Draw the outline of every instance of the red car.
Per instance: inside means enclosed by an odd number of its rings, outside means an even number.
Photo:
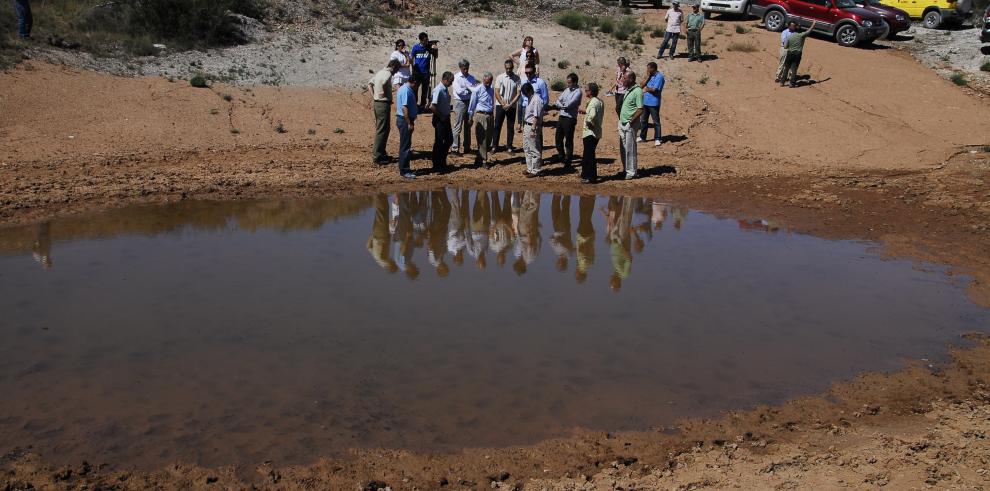
[[[885,34],[888,28],[882,17],[878,14],[857,6],[854,0],[754,0],[749,9],[749,14],[762,18],[767,29],[776,32],[783,31],[789,21],[794,21],[803,26],[810,25],[812,21],[817,21],[815,31],[833,38],[842,46],[853,46],[863,43],[869,43]]]
[[[883,37],[890,37],[907,30],[911,24],[910,16],[903,10],[887,5],[882,4],[877,0],[854,0],[858,7],[862,8],[880,15],[890,28]]]

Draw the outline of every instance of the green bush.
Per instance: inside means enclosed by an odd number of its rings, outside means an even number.
[[[745,34],[750,32],[750,29],[738,24],[735,27],[735,32],[739,34]]]
[[[658,27],[653,29],[650,35],[651,38],[660,38],[664,36],[665,31],[666,30]]]
[[[728,45],[727,50],[737,52],[754,52],[758,51],[758,47],[752,42],[747,41],[745,42],[733,42]]]
[[[615,29],[615,24],[612,18],[606,17],[600,20],[598,28],[599,28],[600,32],[607,34],[613,33]]]
[[[555,20],[559,25],[575,30],[584,30],[593,27],[597,24],[597,20],[594,17],[575,10],[568,10],[560,13],[556,16]]]
[[[123,3],[118,14],[124,21],[122,28],[135,35],[144,34],[166,41],[191,46],[204,45],[232,45],[241,42],[236,21],[226,14],[229,12],[259,19],[264,19],[267,4],[260,0],[130,0]],[[104,26],[110,30],[114,26]]]
[[[556,80],[552,82],[551,87],[550,85],[551,90],[555,91],[560,92],[566,89],[566,83],[562,80]]]
[[[562,69],[566,69],[570,67],[570,62],[567,60],[561,60],[561,61],[557,63],[558,68],[564,70]]]
[[[990,72],[990,60],[983,62],[980,67],[980,70],[986,72]]]
[[[636,45],[644,45],[645,43],[641,33],[637,33],[632,37],[631,42]]]
[[[613,36],[620,40],[628,40],[639,28],[635,18],[627,16],[619,20]]]
[[[206,77],[202,74],[195,74],[190,80],[190,86],[198,88],[208,88],[208,83]]]
[[[955,85],[960,86],[965,86],[969,84],[964,74],[958,72],[951,75],[950,79]]]
[[[423,20],[423,24],[430,27],[435,26],[441,26],[445,24],[445,17],[439,14],[435,14],[425,17]]]

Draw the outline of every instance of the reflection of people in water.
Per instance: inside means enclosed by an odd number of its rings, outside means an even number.
[[[486,266],[486,256],[491,223],[491,218],[489,206],[490,204],[487,192],[481,191],[476,191],[472,209],[470,226],[471,234],[468,248],[471,255],[476,261],[477,266],[483,270]]]
[[[517,259],[514,265],[517,274],[521,275],[525,273],[529,264],[533,263],[538,256],[541,245],[540,225],[539,223],[540,193],[526,190],[519,201],[519,206],[517,234],[518,238],[516,252]]]
[[[454,197],[450,200],[452,204],[447,236],[447,244],[448,250],[453,257],[454,263],[458,265],[463,264],[464,249],[467,247],[467,234],[466,229],[468,221],[468,191],[464,190],[453,190]]]
[[[566,271],[568,258],[574,251],[574,247],[571,235],[570,206],[570,196],[562,196],[558,194],[554,194],[552,199],[551,208],[552,223],[554,231],[549,241],[551,246],[557,255],[557,261],[556,266],[559,271]]]
[[[512,210],[511,207],[511,193],[507,192],[503,192],[503,197],[500,203],[498,192],[492,192],[490,206],[493,224],[490,230],[490,247],[495,255],[497,263],[500,267],[504,265],[508,249],[512,244],[514,239]]]
[[[617,198],[613,197],[609,199],[607,211],[607,233],[613,266],[613,274],[610,280],[610,287],[615,291],[620,291],[623,280],[628,277],[631,270],[632,255],[631,246],[631,224],[633,209],[632,198],[628,197]]]
[[[32,246],[32,252],[34,259],[38,262],[47,270],[52,268],[51,251],[52,241],[51,243],[50,225],[49,221],[38,225],[36,239]]]
[[[430,205],[427,222],[428,240],[428,255],[429,261],[441,278],[449,275],[449,267],[445,261],[447,250],[447,233],[451,210],[451,205],[446,190],[429,192]]]
[[[593,265],[595,257],[595,248],[594,244],[595,236],[595,232],[592,220],[596,198],[588,196],[581,196],[579,199],[579,220],[577,228],[576,267],[575,278],[578,283],[582,283],[586,280],[588,270]]]
[[[688,208],[679,207],[673,206],[675,207],[671,207],[671,216],[674,221],[674,228],[680,232],[682,225],[688,214]]]
[[[367,244],[367,249],[377,263],[384,269],[390,273],[396,272],[398,268],[394,260],[390,257],[391,240],[390,227],[390,214],[388,196],[380,194],[373,197],[373,206],[375,211],[372,232]]]
[[[745,230],[756,230],[763,231],[769,234],[776,234],[780,228],[780,224],[774,220],[768,220],[764,219],[758,220],[749,220],[739,219],[737,221],[740,229]]]
[[[412,258],[415,248],[412,208],[414,200],[412,193],[401,193],[396,196],[396,202],[392,208],[395,212],[394,221],[393,243],[396,249],[394,255],[399,269],[403,271],[411,279],[416,279],[419,275],[419,269],[413,262]]]

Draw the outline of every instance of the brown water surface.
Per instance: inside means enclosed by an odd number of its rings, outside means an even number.
[[[30,445],[50,461],[91,461],[143,467],[181,460],[213,465],[274,460],[280,464],[306,462],[353,448],[387,447],[446,452],[464,447],[524,444],[583,428],[607,430],[640,429],[819,391],[831,382],[867,370],[896,369],[908,359],[939,358],[963,331],[987,327],[990,313],[967,302],[958,278],[902,260],[883,260],[865,243],[823,240],[789,232],[785,225],[764,221],[720,219],[655,199],[448,190],[325,201],[197,202],[132,207],[26,227],[0,229],[0,452]]]

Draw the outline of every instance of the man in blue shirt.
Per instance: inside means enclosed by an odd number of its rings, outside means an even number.
[[[441,82],[433,89],[430,108],[433,114],[432,121],[435,131],[435,139],[432,154],[433,170],[442,173],[448,170],[447,158],[453,138],[450,118],[451,110],[451,99],[448,89],[454,81],[454,75],[448,71],[442,74]]]
[[[483,74],[482,85],[473,89],[468,106],[468,113],[475,126],[475,133],[478,149],[478,155],[476,161],[481,163],[485,169],[491,168],[490,158],[489,154],[494,136],[494,118],[493,114],[495,101],[494,90],[492,86],[493,76],[489,71]]]
[[[576,117],[581,104],[582,94],[578,84],[578,76],[574,73],[569,73],[566,78],[566,88],[559,96],[554,106],[559,112],[558,121],[555,136],[555,144],[557,152],[557,159],[567,167],[572,165],[573,158],[574,134],[576,127]]]
[[[658,66],[654,61],[647,64],[647,74],[643,87],[643,111],[641,117],[640,142],[646,141],[650,118],[654,120],[654,141],[655,146],[661,146],[661,125],[659,113],[661,102],[661,95],[665,82],[664,75],[658,71]]]
[[[775,83],[779,83],[785,76],[784,72],[785,60],[787,53],[786,44],[788,39],[797,29],[797,23],[794,21],[790,21],[786,29],[781,32],[780,57],[779,65],[776,74]]]
[[[549,90],[544,80],[537,75],[534,66],[532,64],[525,66],[525,77],[522,84],[530,84],[533,90],[534,96],[538,96],[542,101],[544,109],[549,102]],[[520,111],[525,115],[529,100],[525,93],[520,96]],[[543,144],[543,138],[542,131],[538,131],[535,136],[537,140],[536,145],[542,152]]]
[[[430,99],[430,87],[431,65],[433,60],[437,55],[437,50],[435,42],[431,42],[427,33],[421,32],[418,37],[420,42],[412,48],[411,52],[412,62],[412,78],[418,78],[421,89],[420,100],[424,109],[428,106]]]
[[[410,167],[412,136],[415,128],[414,124],[417,116],[417,105],[416,90],[419,85],[419,78],[411,77],[403,87],[398,90],[396,97],[396,126],[400,134],[399,163],[399,172],[402,177],[408,179],[415,179]]]

